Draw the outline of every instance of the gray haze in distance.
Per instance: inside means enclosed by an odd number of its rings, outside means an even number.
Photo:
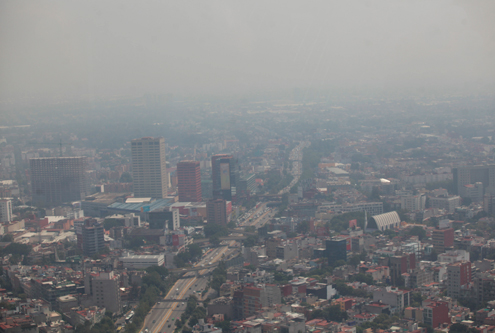
[[[430,89],[458,89],[474,92],[492,87],[495,80],[495,1],[400,1],[396,0],[342,1],[253,1],[129,1],[125,0],[111,1],[7,1],[0,2],[0,100],[10,103],[26,96],[51,100],[90,99],[151,93],[200,94],[240,94],[253,91],[303,89],[401,89],[420,92]]]

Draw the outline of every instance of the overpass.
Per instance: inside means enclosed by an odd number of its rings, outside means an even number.
[[[210,265],[207,265],[195,267],[184,268],[170,269],[169,272],[172,273],[182,273],[193,272],[208,269],[217,267],[219,264],[219,262],[216,262]]]
[[[229,236],[225,237],[219,237],[220,242],[221,241],[228,240],[243,240],[247,238],[246,236]],[[195,239],[193,242],[193,244],[197,244],[202,243],[209,242],[209,238],[205,238],[201,239]]]
[[[188,301],[187,297],[186,299],[164,299],[160,300],[160,303],[165,303],[165,302],[169,303],[180,302],[186,302]],[[155,306],[155,309],[160,308],[159,306]]]

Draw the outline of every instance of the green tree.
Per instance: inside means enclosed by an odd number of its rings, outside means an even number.
[[[309,231],[309,222],[307,221],[303,221],[297,225],[296,229],[298,233],[303,234],[307,234]]]
[[[124,172],[121,176],[119,180],[119,182],[124,183],[134,182],[133,181],[132,175],[128,172]]]
[[[418,236],[419,240],[423,240],[426,236],[426,232],[423,227],[418,226],[416,226],[410,229],[412,230],[409,231],[409,235],[414,236]]]
[[[220,244],[220,240],[218,236],[216,235],[214,235],[209,238],[209,242],[211,243],[213,247],[218,247]]]

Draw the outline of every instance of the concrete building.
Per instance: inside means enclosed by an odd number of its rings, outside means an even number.
[[[460,196],[455,195],[451,195],[449,196],[448,196],[429,197],[429,202],[430,208],[436,208],[445,210],[446,212],[451,214],[455,212],[455,208],[460,206],[461,204],[461,200]]]
[[[484,192],[484,188],[482,182],[478,182],[474,184],[468,184],[464,185],[459,189],[461,190],[460,195],[463,198],[468,198],[472,200],[474,202],[482,202],[483,200]]]
[[[359,203],[337,204],[327,204],[318,206],[317,212],[320,213],[330,211],[337,213],[360,212],[366,211],[369,216],[378,215],[383,213],[383,202],[357,202]]]
[[[389,258],[389,263],[388,265],[390,270],[390,274],[392,285],[396,286],[401,284],[400,282],[402,278],[402,274],[407,273],[412,270],[416,269],[416,257],[414,253],[409,253],[411,254],[407,254],[400,256],[393,256]]]
[[[468,289],[472,279],[471,272],[471,262],[458,262],[451,264],[447,265],[447,296],[456,299],[461,297],[461,291]]]
[[[210,200],[206,202],[207,210],[207,219],[208,223],[210,223],[222,225],[227,225],[228,221],[227,220],[226,205],[226,201],[222,199],[213,199],[215,200]]]
[[[336,262],[340,260],[347,261],[347,239],[337,238],[339,237],[335,237],[326,241],[326,250],[328,258],[329,265],[333,266]]]
[[[156,138],[147,137],[139,139],[134,139],[131,143],[132,165],[133,184],[134,194],[135,197],[143,197],[162,198],[166,197],[169,184],[168,179],[168,175],[166,170],[165,147],[165,142],[164,138]]]
[[[298,258],[299,254],[298,247],[296,243],[283,242],[281,245],[277,246],[276,251],[276,257],[283,260],[288,261],[293,259]]]
[[[91,293],[93,297],[93,303],[99,307],[103,307],[112,312],[119,315],[122,311],[122,304],[121,300],[119,284],[118,275],[115,275],[113,271],[109,272],[104,272],[94,273],[90,274],[90,279]]]
[[[245,286],[242,290],[234,291],[233,303],[234,317],[240,319],[249,317],[253,315],[264,307],[268,307],[277,304],[281,304],[281,291],[279,287],[275,285],[263,284],[259,284],[254,286]]]
[[[0,222],[5,223],[11,222],[12,220],[12,201],[9,199],[0,199]]]
[[[163,253],[162,255],[132,255],[121,257],[119,260],[123,263],[123,267],[127,269],[145,269],[151,266],[163,266],[165,261]]]
[[[425,209],[426,197],[426,195],[422,194],[417,194],[419,195],[414,195],[402,196],[401,199],[401,209],[404,209],[409,211],[412,212]]]
[[[380,302],[385,304],[390,305],[391,309],[390,309],[392,313],[396,312],[401,313],[404,309],[410,305],[410,292],[396,288],[389,287],[385,287],[374,291],[373,294],[373,302]]]
[[[474,184],[478,182],[482,182],[484,189],[484,193],[495,194],[495,165],[489,165],[485,166],[472,166],[453,168],[453,175],[454,187],[456,192],[455,194],[461,195],[463,186],[469,184]]]
[[[86,196],[90,194],[88,178],[87,177],[87,161],[86,157],[47,157],[45,158],[36,158],[30,159],[32,198],[33,204],[40,207],[56,206],[66,202],[83,200]]]
[[[454,250],[452,251],[446,251],[446,253],[439,254],[437,260],[439,262],[449,263],[449,264],[462,261],[470,261],[470,254],[468,251],[464,250]]]
[[[201,178],[200,167],[200,162],[196,161],[180,161],[177,165],[178,190],[179,198],[179,202],[201,202],[202,200]]]
[[[491,270],[487,271],[476,271],[473,279],[474,281],[474,296],[475,294],[477,304],[481,304],[484,302],[491,301],[495,299],[495,270]]]
[[[74,224],[76,231],[78,248],[82,250],[85,256],[92,256],[100,251],[105,247],[104,242],[104,230],[103,223],[96,219],[89,218],[85,220],[78,223],[75,222]]]
[[[448,228],[444,229],[436,229],[432,232],[432,236],[433,246],[437,254],[443,253],[448,249],[452,249],[454,245],[454,230],[451,228]]]
[[[233,200],[235,197],[237,189],[237,183],[239,180],[237,162],[232,155],[223,154],[212,155],[211,161],[212,165],[212,176],[213,198],[216,199],[223,199],[229,201]]]
[[[447,302],[427,300],[423,302],[423,323],[437,329],[440,325],[445,323],[450,324],[452,319],[449,316],[449,307]]]

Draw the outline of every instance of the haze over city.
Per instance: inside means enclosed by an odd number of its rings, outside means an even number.
[[[244,95],[252,92],[291,90],[295,88],[332,90],[371,91],[387,95],[388,91],[411,93],[462,91],[473,93],[493,90],[495,73],[495,24],[492,18],[495,8],[493,1],[255,1],[244,2],[218,1],[193,2],[147,1],[126,1],[3,1],[0,9],[0,42],[2,46],[0,57],[0,92],[2,101],[14,102],[25,97],[35,97],[46,101],[95,99],[158,93],[223,95],[230,94]]]
[[[257,1],[82,1],[0,1],[0,333],[495,333],[495,60],[495,1],[425,0]]]

